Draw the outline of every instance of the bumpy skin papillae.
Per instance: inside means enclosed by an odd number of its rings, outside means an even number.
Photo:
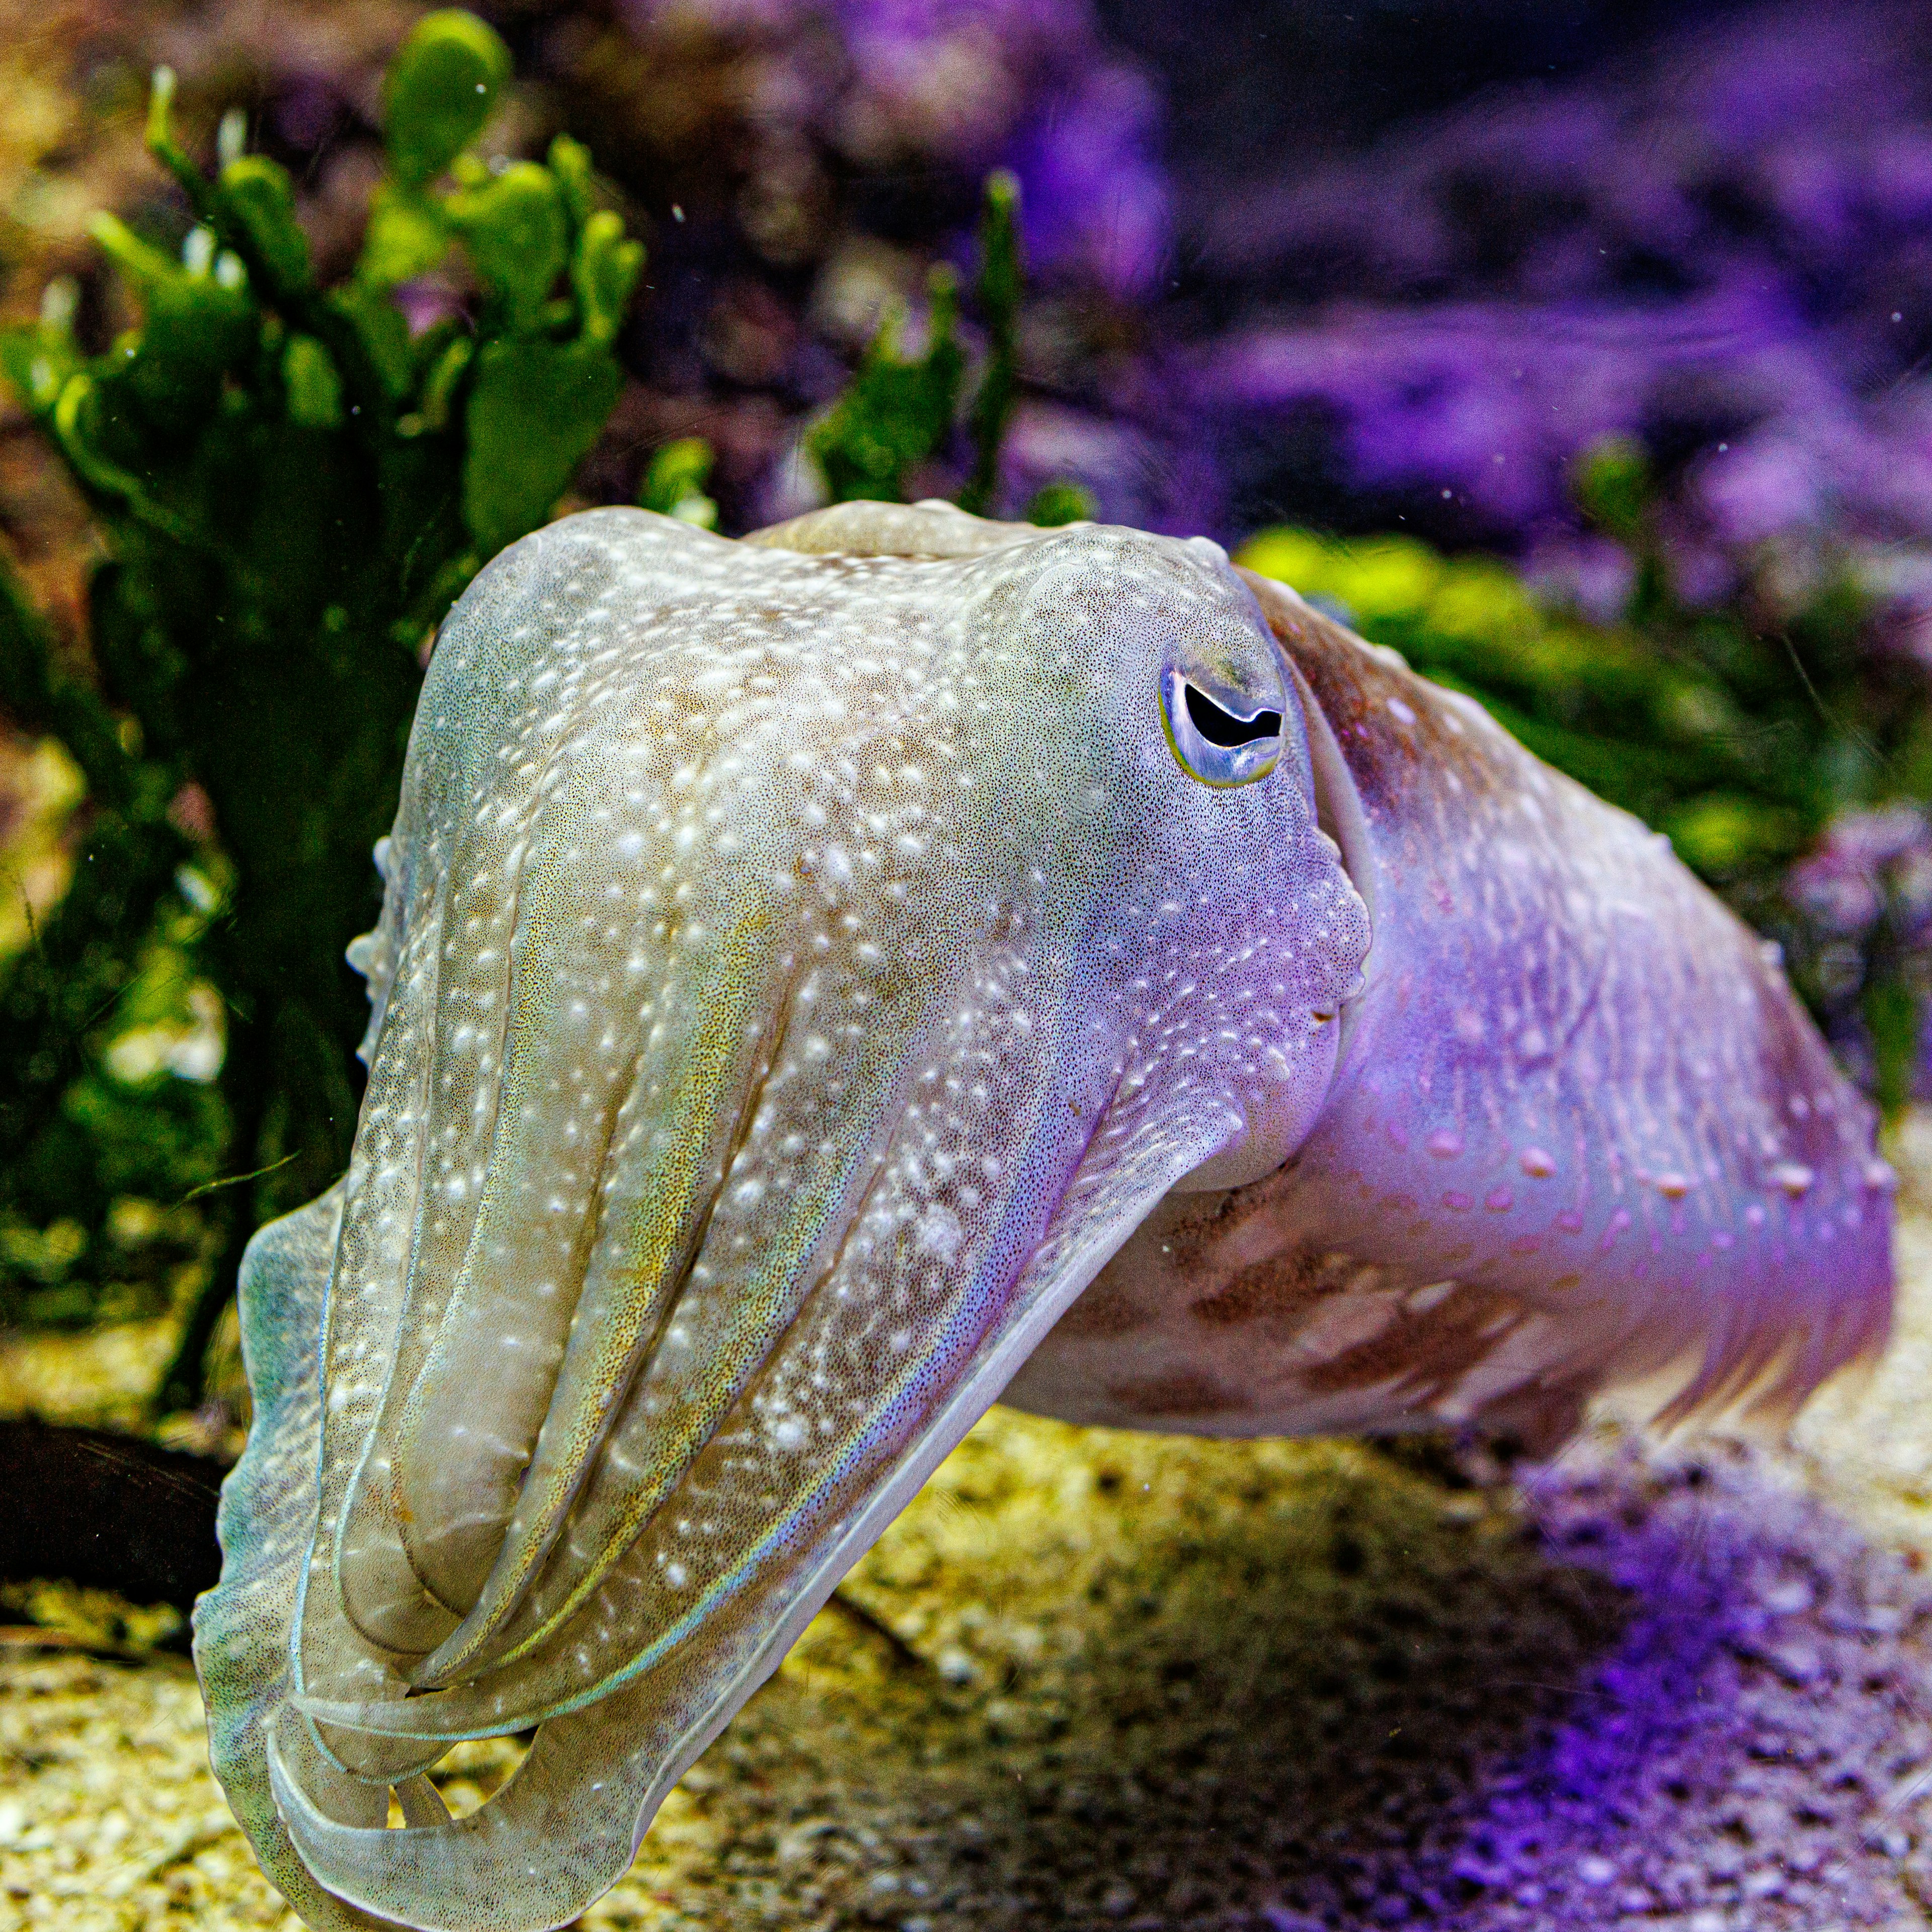
[[[1609,1373],[1670,1367],[1699,1394],[1811,1382],[1882,1328],[1886,1212],[1864,1118],[1750,941],[1641,830],[1536,766],[1480,718],[1230,567],[1214,548],[1090,527],[1044,533],[932,508],[850,506],[736,544],[638,512],[593,512],[526,538],[481,577],[445,628],[418,714],[378,932],[357,953],[372,980],[371,1078],[350,1172],[336,1197],[263,1234],[243,1299],[260,1416],[224,1519],[228,1569],[197,1619],[217,1766],[272,1875],[314,1924],[371,1918],[462,1932],[559,1924],[613,1882],[668,1784],[778,1659],[845,1568],[1036,1348],[1014,1393],[1067,1414],[1245,1432],[1470,1414],[1508,1424],[1547,1416]],[[1264,778],[1219,789],[1184,770],[1160,706],[1178,675],[1240,719],[1281,716],[1281,758]],[[448,1822],[421,1773],[450,1739],[538,1724],[517,1777],[472,1817]],[[1717,1000],[1701,1040],[1657,1030],[1671,1002]],[[408,1823],[382,1828],[392,1780]]]

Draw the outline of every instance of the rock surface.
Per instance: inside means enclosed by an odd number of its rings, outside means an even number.
[[[1508,1483],[1432,1447],[1210,1443],[1077,1430],[995,1410],[956,1453],[666,1806],[630,1875],[584,1922],[596,1928],[1136,1928],[1270,1932],[1672,1928],[1677,1932],[1905,1932],[1932,1920],[1932,1118],[1905,1126],[1899,1333],[1877,1369],[1823,1394],[1782,1445],[1702,1437],[1660,1444],[1609,1414],[1553,1465]],[[286,1916],[232,1826],[206,1768],[198,1694],[183,1663],[60,1654],[0,1644],[0,1916],[76,1931],[279,1924]],[[514,1760],[514,1744],[460,1746],[440,1781],[456,1810],[479,1802]],[[46,1345],[0,1358],[5,1404],[88,1412],[76,1396],[56,1404]],[[115,1350],[94,1341],[82,1371],[109,1400],[103,1362],[143,1359],[135,1340]]]

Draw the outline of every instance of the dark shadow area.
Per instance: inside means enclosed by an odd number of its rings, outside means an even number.
[[[0,1582],[54,1577],[116,1592],[137,1604],[166,1603],[185,1611],[218,1578],[220,1562],[214,1529],[218,1492],[226,1468],[212,1459],[164,1448],[142,1439],[96,1430],[58,1426],[29,1420],[0,1424]]]

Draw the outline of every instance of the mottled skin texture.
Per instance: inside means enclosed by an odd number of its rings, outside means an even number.
[[[640,512],[592,512],[525,539],[479,578],[444,628],[418,713],[379,928],[353,955],[371,978],[370,1079],[350,1173],[331,1195],[256,1238],[242,1289],[256,1425],[224,1504],[224,1576],[196,1622],[217,1768],[268,1871],[309,1922],[515,1932],[563,1923],[617,1877],[668,1786],[778,1660],[850,1563],[996,1395],[1075,1418],[1234,1434],[1475,1422],[1548,1440],[1606,1380],[1654,1375],[1664,1400],[1792,1400],[1882,1335],[1888,1304],[1888,1202],[1869,1122],[1758,946],[1642,829],[1536,764],[1485,718],[1195,541],[985,524],[945,508],[848,506],[736,544]],[[534,1727],[528,1759],[489,1805],[452,1821],[423,1774],[454,1738]]]
[[[1766,948],[1696,882],[1660,839],[1529,756],[1472,704],[1425,684],[1271,584],[1254,582],[1264,612],[1313,698],[1326,813],[1373,914],[1374,944],[1334,1082],[1315,1130],[1280,1172],[1232,1194],[1176,1194],[1149,1217],[1015,1378],[1006,1400],[1070,1420],[1232,1435],[1373,1431],[1471,1423],[1553,1447],[1605,1380],[1675,1370],[1677,1409],[1744,1396],[1786,1406],[1880,1336],[1888,1304],[1888,1171],[1872,1156],[1870,1110],[1850,1092]]]

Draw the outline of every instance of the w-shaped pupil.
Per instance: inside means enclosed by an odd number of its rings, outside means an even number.
[[[1249,718],[1240,718],[1226,710],[1190,683],[1186,688],[1186,700],[1189,718],[1202,736],[1211,744],[1231,747],[1280,735],[1282,715],[1278,711],[1264,710]]]

